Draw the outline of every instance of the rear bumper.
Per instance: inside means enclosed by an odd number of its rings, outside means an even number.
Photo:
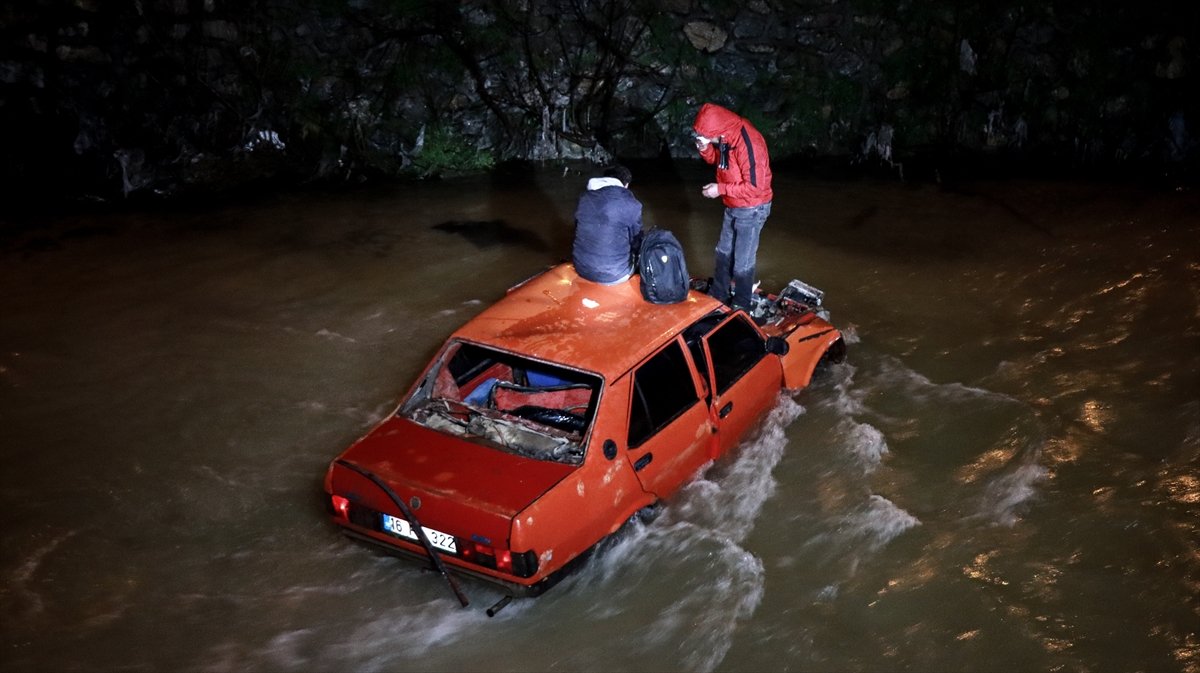
[[[537,597],[559,582],[564,575],[565,568],[532,584],[526,585],[511,581],[507,581],[493,575],[460,565],[457,559],[452,556],[443,556],[442,559],[447,570],[457,575],[480,580],[501,588],[514,598]],[[422,551],[414,551],[376,538],[339,524],[342,531],[347,537],[372,545],[393,556],[415,562],[422,565],[431,565],[433,561]]]

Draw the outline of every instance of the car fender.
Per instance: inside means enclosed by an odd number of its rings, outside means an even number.
[[[614,532],[639,510],[654,502],[654,496],[644,492],[625,455],[624,417],[618,414],[602,413],[597,417],[583,464],[514,517],[510,538],[510,547],[516,551],[534,550],[539,558],[538,578],[551,574],[590,549],[601,540]],[[621,408],[614,395],[610,386],[606,410]],[[618,447],[610,456],[604,450],[604,443],[611,439]]]
[[[592,467],[582,467],[515,516],[512,523],[511,546],[515,551],[533,550],[539,558],[539,568],[535,580],[552,574],[614,532],[635,513],[653,502],[653,497],[643,492],[624,460],[615,460],[606,465],[596,464]]]
[[[783,387],[788,390],[797,390],[808,386],[816,369],[826,355],[830,354],[832,360],[840,362],[844,355],[844,340],[839,330],[826,324],[824,326],[816,325],[803,326],[787,335],[788,352],[780,357],[783,368]]]

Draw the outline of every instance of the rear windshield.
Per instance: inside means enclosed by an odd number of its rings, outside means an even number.
[[[452,342],[444,351],[412,396],[401,408],[400,415],[433,429],[491,444],[500,449],[539,459],[577,464],[582,461],[584,443],[596,409],[602,380],[595,375],[464,342]]]

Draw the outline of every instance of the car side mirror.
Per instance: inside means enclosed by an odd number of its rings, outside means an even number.
[[[766,348],[767,352],[778,356],[784,356],[789,352],[790,346],[784,337],[776,336],[769,336],[766,341]]]

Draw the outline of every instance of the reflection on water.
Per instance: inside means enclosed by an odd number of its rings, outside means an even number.
[[[57,218],[8,232],[0,244],[0,435],[3,439],[0,670],[995,670],[1151,670],[1200,672],[1200,519],[1200,265],[1194,248],[1200,229],[1196,195],[1108,185],[1016,183],[946,186],[816,182],[782,174],[760,254],[760,278],[770,288],[797,277],[824,290],[833,318],[850,341],[850,358],[795,396],[785,396],[755,435],[684,488],[655,521],[627,528],[576,574],[538,600],[517,601],[490,620],[483,610],[503,596],[495,588],[466,583],[473,607],[463,610],[435,575],[343,539],[325,519],[319,483],[329,459],[388,412],[446,334],[523,279],[568,255],[575,199],[587,175],[548,170],[332,195],[280,196],[261,203],[188,212]],[[685,244],[693,273],[708,273],[720,211],[697,193],[707,172],[687,165],[634,177],[649,222],[672,229]]]

